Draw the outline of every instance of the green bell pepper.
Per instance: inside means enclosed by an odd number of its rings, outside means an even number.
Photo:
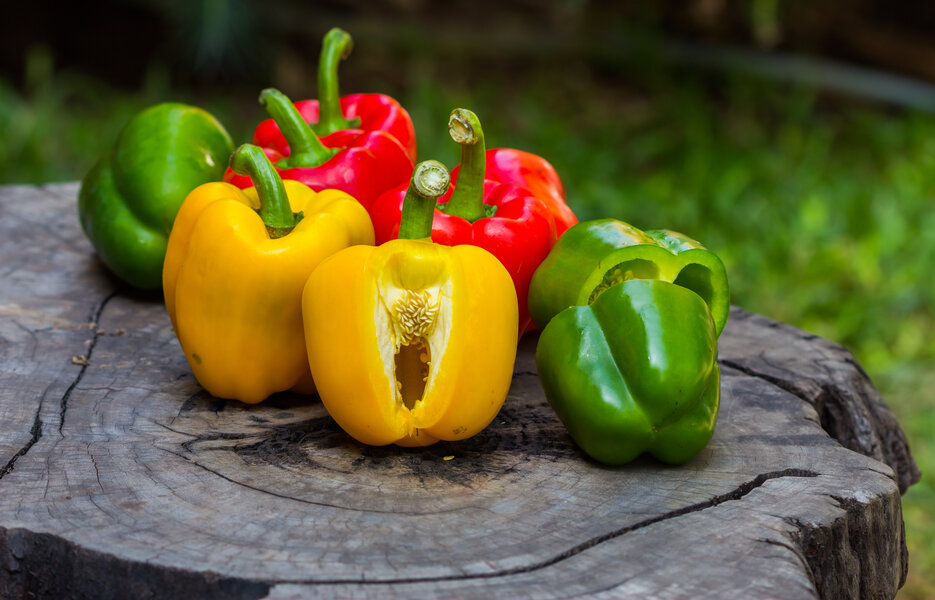
[[[697,294],[681,286],[658,280],[631,280],[605,289],[590,305],[567,308],[553,318],[541,333],[536,352],[536,364],[547,399],[577,444],[594,459],[610,465],[625,464],[646,451],[665,463],[680,464],[690,459],[705,446],[713,434],[719,403],[719,374],[715,323],[707,304]]]
[[[161,288],[162,269],[169,233],[180,205],[189,192],[203,183],[220,180],[233,148],[232,140],[224,128],[212,115],[197,107],[176,103],[163,103],[148,108],[134,116],[122,130],[114,147],[103,155],[83,179],[78,198],[78,213],[82,228],[102,260],[115,274],[134,286],[145,289]]]
[[[587,305],[614,284],[633,279],[657,279],[674,283],[694,291],[709,304],[718,336],[727,322],[729,310],[729,289],[726,271],[720,259],[697,242],[681,234],[667,230],[642,231],[626,223],[612,219],[601,219],[578,223],[567,230],[534,274],[531,282],[528,300],[530,312],[535,324],[541,329],[559,312],[570,306]]]

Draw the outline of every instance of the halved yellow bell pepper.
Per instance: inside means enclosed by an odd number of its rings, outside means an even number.
[[[166,305],[176,335],[197,380],[212,395],[256,404],[275,392],[291,389],[302,392],[314,391],[306,357],[301,308],[302,289],[311,271],[326,257],[353,244],[373,244],[373,227],[365,209],[348,194],[333,189],[316,193],[298,181],[282,182],[263,152],[257,146],[243,145],[231,156],[231,168],[252,177],[257,187],[242,190],[224,182],[201,184],[184,199],[170,234],[162,278]]]
[[[309,279],[303,294],[303,312],[309,361],[318,391],[328,412],[349,435],[366,444],[428,445],[440,440],[461,440],[484,430],[500,410],[510,386],[517,342],[518,308],[511,277],[497,259],[483,248],[466,245],[450,247],[435,244],[428,240],[436,198],[448,188],[448,170],[434,160],[417,166],[405,204],[408,208],[421,203],[419,210],[404,210],[400,237],[425,238],[392,240],[376,248],[359,246],[343,250],[323,261]]]

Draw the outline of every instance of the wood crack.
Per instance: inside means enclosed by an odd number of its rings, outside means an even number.
[[[827,412],[831,410],[829,400],[835,397],[834,390],[823,384],[817,397],[813,399],[808,397],[804,392],[798,389],[792,384],[778,377],[768,375],[740,362],[729,359],[719,359],[720,363],[743,374],[765,382],[782,390],[798,398],[814,408],[819,417],[819,425],[829,436],[850,449],[868,455],[859,448],[852,448],[847,445],[846,440],[842,439],[837,432],[831,431],[827,424],[829,418]],[[760,357],[765,362],[769,363],[764,357]]]
[[[36,334],[36,330],[31,329],[21,324],[18,320],[15,319],[11,321],[15,326],[29,335],[32,341],[32,348],[30,352],[30,360],[34,362],[35,360],[35,355],[38,348],[38,339]]]
[[[898,481],[895,472],[891,470],[890,472],[883,471],[870,467],[866,467],[866,470],[884,476],[898,484]]]
[[[28,452],[38,441],[41,437],[42,424],[41,419],[41,415],[42,403],[40,402],[36,410],[33,424],[30,430],[30,438],[24,446],[15,454],[9,460],[0,471],[0,480],[12,471],[17,460]]]
[[[89,325],[94,332],[84,358],[88,359],[81,364],[80,369],[76,377],[66,390],[61,399],[60,407],[58,431],[62,435],[68,401],[73,391],[81,380],[90,364],[90,360],[97,343],[102,334],[101,330],[98,326],[103,311],[110,301],[123,291],[123,288],[118,288],[105,297],[91,314],[89,321]]]
[[[796,558],[799,563],[803,568],[804,572],[807,572],[814,586],[814,576],[812,573],[811,567],[803,555],[801,549],[790,543],[778,540],[767,538],[763,538],[757,541],[783,548],[790,551]]]
[[[877,409],[872,404],[862,408],[865,412],[851,414],[847,408],[853,409],[853,401],[832,383],[822,381],[815,397],[810,396],[791,381],[760,372],[756,368],[731,359],[719,359],[720,363],[743,374],[767,383],[793,395],[813,407],[819,417],[819,425],[823,431],[844,447],[884,463],[893,470],[894,475],[883,474],[897,482],[901,494],[905,493],[909,486],[922,478],[918,468],[908,453],[901,431],[891,432],[886,439],[880,434],[873,436],[855,434],[854,428],[873,427],[865,420],[875,418]],[[891,443],[890,436],[896,436],[898,444]],[[867,378],[866,374],[860,369],[861,376]]]
[[[86,443],[86,450],[91,461],[95,472],[97,482],[99,487],[102,492],[104,492],[104,487],[101,479],[99,467],[96,459],[90,449],[91,442]]]
[[[749,481],[743,483],[729,492],[714,497],[706,501],[686,506],[592,538],[548,559],[529,565],[487,573],[462,574],[421,578],[350,579],[312,580],[276,580],[266,582],[272,585],[288,584],[295,585],[393,585],[497,578],[528,573],[547,568],[578,555],[598,545],[630,533],[667,520],[706,510],[728,501],[741,499],[770,480],[789,477],[808,478],[820,476],[815,471],[792,468],[761,474]]]
[[[842,346],[800,330],[732,307],[731,317],[734,327],[730,332],[741,331],[740,339],[751,340],[731,350],[731,358],[721,358],[721,364],[789,392],[812,406],[818,415],[822,429],[845,448],[885,463],[893,469],[900,492],[904,493],[921,478],[920,470],[910,454],[907,441],[893,414],[858,361]],[[808,360],[801,357],[790,360],[795,355],[761,344],[768,336],[760,333],[764,328],[774,330],[779,347],[789,345],[807,351]]]
[[[764,381],[794,395],[807,403],[812,404],[811,401],[802,394],[793,389],[788,388],[781,379],[767,375],[737,361],[730,359],[720,358],[718,362],[724,365],[740,372],[744,374]]]
[[[41,417],[43,401],[37,407],[30,433],[30,438],[26,443],[0,470],[0,480],[12,471],[18,459],[25,455],[42,437],[43,423]],[[119,289],[112,292],[101,301],[92,311],[89,317],[89,324],[95,324],[94,333],[87,351],[87,358],[89,358],[99,336],[99,330],[96,326],[102,313],[108,302],[123,290]],[[88,365],[84,364],[80,369],[78,374],[66,390],[61,400],[59,431],[61,433],[64,420],[64,414],[67,407],[67,401],[75,387],[83,376]]]

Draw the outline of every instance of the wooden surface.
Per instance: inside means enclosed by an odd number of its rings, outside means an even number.
[[[799,330],[735,309],[721,339],[722,407],[714,439],[698,457],[678,469],[645,458],[623,468],[604,468],[579,453],[543,399],[532,358],[535,338],[524,339],[505,408],[488,429],[470,440],[417,450],[362,447],[338,430],[316,399],[283,394],[257,407],[214,399],[199,389],[177,344],[159,297],[133,293],[105,272],[78,228],[74,204],[77,185],[0,187],[0,597],[152,598],[433,597],[752,598],[890,598],[903,581],[908,567],[899,492],[920,478],[899,425],[851,356],[841,348]]]

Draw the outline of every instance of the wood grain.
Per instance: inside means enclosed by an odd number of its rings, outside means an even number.
[[[281,394],[256,407],[212,398],[200,389],[187,367],[159,298],[127,290],[101,267],[73,218],[76,184],[0,188],[0,554],[0,597],[143,598],[445,597],[892,598],[906,576],[907,559],[899,493],[920,477],[898,424],[853,358],[839,347],[796,329],[735,309],[721,339],[722,407],[714,439],[700,455],[683,467],[668,467],[647,458],[621,468],[601,467],[578,451],[544,400],[534,368],[534,336],[523,340],[508,401],[494,423],[474,439],[417,450],[363,447],[338,430],[315,397]]]

